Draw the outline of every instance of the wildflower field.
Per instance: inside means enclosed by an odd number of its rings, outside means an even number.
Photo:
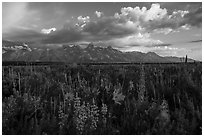
[[[145,134],[149,135],[154,134],[202,134],[202,63],[192,63],[190,64],[149,64],[127,65],[80,65],[76,66],[66,65],[56,66],[58,65],[40,66],[2,66],[2,134],[20,134],[29,135],[38,134],[59,135],[68,134],[115,135],[140,135]]]

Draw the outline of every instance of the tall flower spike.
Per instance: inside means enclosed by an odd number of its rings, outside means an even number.
[[[142,102],[144,101],[145,89],[146,89],[145,84],[145,77],[144,66],[142,65],[140,77],[139,89],[138,96],[139,101]]]

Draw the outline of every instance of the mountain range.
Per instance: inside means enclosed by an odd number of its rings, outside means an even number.
[[[107,47],[101,47],[95,46],[91,43],[85,48],[80,47],[80,45],[65,45],[67,44],[57,47],[53,48],[49,48],[45,46],[37,47],[33,47],[26,44],[22,42],[17,42],[5,40],[3,40],[2,43],[2,60],[5,61],[16,61],[37,62],[60,62],[75,63],[73,62],[80,63],[91,63],[96,62],[96,63],[100,62],[104,63],[125,62],[134,62],[138,63],[142,62],[153,63],[161,63],[180,62],[184,62],[184,58],[174,57],[164,57],[160,56],[153,52],[144,53],[135,51],[131,52],[122,52],[109,46]],[[188,57],[188,62],[193,62],[196,60],[190,59]]]

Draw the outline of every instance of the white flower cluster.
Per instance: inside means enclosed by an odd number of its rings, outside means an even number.
[[[98,107],[95,103],[94,98],[93,101],[92,105],[88,104],[90,103],[83,102],[82,106],[81,104],[81,100],[78,96],[78,94],[77,93],[74,103],[74,119],[76,127],[76,129],[80,132],[78,133],[83,134],[83,131],[84,133],[86,127],[90,129],[91,130],[95,130],[97,127],[97,125],[99,117],[99,112]],[[91,125],[86,125],[86,124],[90,124]]]
[[[60,127],[61,130],[63,128],[68,117],[68,115],[63,112],[62,102],[61,104],[60,102],[58,113],[59,123],[58,123]]]
[[[106,117],[108,110],[107,105],[103,103],[102,106],[101,111],[102,115],[102,119],[104,126],[106,125],[107,121]]]
[[[145,89],[146,91],[145,82],[145,77],[144,66],[142,66],[141,72],[140,76],[141,74],[140,78],[141,77],[140,81],[138,94],[138,98],[140,102],[143,102],[145,97]]]
[[[90,115],[91,123],[91,129],[94,130],[97,128],[98,118],[99,120],[98,116],[99,118],[99,112],[98,107],[95,103],[94,98],[93,100],[93,104],[91,106],[91,111]]]
[[[134,88],[134,84],[132,80],[130,81],[129,82],[129,90],[133,90]]]

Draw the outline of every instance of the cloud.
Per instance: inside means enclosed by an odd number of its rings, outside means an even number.
[[[186,24],[180,27],[185,30],[188,30],[192,27],[190,25]]]
[[[175,31],[171,28],[160,28],[158,29],[154,29],[153,32],[158,33],[162,33],[166,35],[173,32],[177,32]]]
[[[166,14],[160,18],[156,20],[152,20],[148,22],[145,22],[143,26],[147,29],[146,30],[151,32],[154,31],[160,31],[160,33],[163,32],[161,33],[167,34],[171,32],[176,32],[179,28],[180,30],[180,27],[186,24],[184,17],[188,12],[186,11],[182,11],[178,10],[180,11],[176,11],[171,14],[172,15]],[[165,31],[162,31],[163,30]]]
[[[3,2],[2,7],[2,26],[3,32],[7,32],[10,28],[16,26],[20,24],[22,19],[26,16],[27,12],[27,3],[11,3]]]
[[[84,23],[89,22],[90,18],[89,16],[84,17],[82,16],[78,16],[77,18],[79,22]]]
[[[190,43],[195,43],[202,42],[202,40],[195,40],[193,41],[188,42]]]
[[[13,33],[12,30],[13,28],[22,27],[28,27],[32,28],[35,26],[39,25],[39,22],[41,14],[38,10],[32,10],[29,8],[29,4],[31,3],[21,2],[3,2],[2,7],[2,33]]]
[[[187,14],[190,12],[188,11],[176,10],[178,11],[173,11],[172,15],[169,16],[169,18],[171,18],[182,17],[182,18]]]
[[[152,39],[148,33],[144,34],[138,33],[139,34],[130,35],[122,38],[118,38],[112,39],[108,41],[107,42],[111,45],[112,45],[117,48],[118,47],[126,46],[130,47],[141,46],[150,46],[150,47],[155,45],[159,45],[163,44],[163,42],[159,40],[156,40]]]
[[[68,29],[64,29],[56,31],[47,35],[47,37],[42,40],[42,43],[50,44],[57,43],[65,43],[74,42],[78,41],[82,39],[82,36],[80,32],[75,30],[74,28],[70,28]]]
[[[82,33],[73,26],[69,26],[68,28],[67,26],[60,30],[56,30],[55,28],[46,29],[42,29],[41,32],[38,32],[34,30],[28,28],[22,27],[16,27],[11,29],[12,31],[12,33],[4,33],[3,38],[4,39],[17,41],[34,42],[48,44],[59,44],[63,43],[76,42],[81,40],[86,37],[85,36],[84,33],[82,36]]]
[[[172,47],[166,46],[164,46],[160,47],[162,46],[158,46],[156,47],[152,47],[149,49],[147,50],[150,51],[157,53],[158,55],[165,56],[182,56],[180,55],[185,54],[189,51],[183,48]]]
[[[163,8],[165,9],[160,8],[160,4],[152,4],[151,8],[148,10],[146,10],[146,11],[143,17],[144,17],[144,21],[147,21],[145,22],[155,20],[160,20],[164,18],[165,16],[166,18],[167,13],[167,9]]]
[[[84,27],[83,31],[89,33],[91,35],[104,37],[109,37],[111,36],[116,37],[128,35],[133,33],[137,31],[136,29],[132,29],[131,26],[131,25],[135,25],[130,22],[120,23],[113,17],[103,17],[98,20],[99,21],[94,21],[90,22]]]
[[[52,32],[56,31],[56,28],[52,28],[48,29],[43,29],[42,28],[41,33],[48,34]]]
[[[149,10],[145,7],[142,8],[138,7],[133,8],[131,7],[127,7],[121,8],[121,13],[115,13],[114,16],[100,18],[100,19],[96,21],[90,22],[84,27],[84,31],[88,32],[91,34],[103,36],[103,35],[118,36],[125,36],[136,33],[140,31],[147,31],[151,30],[146,26],[151,26],[152,23],[149,22],[154,21],[160,21],[164,18],[166,17],[167,19],[167,10],[165,9],[160,8],[160,5],[158,4],[152,4],[151,8]],[[159,24],[157,23],[153,22],[156,24]]]
[[[152,4],[150,8],[148,10],[145,6],[141,8],[137,6],[133,8],[131,7],[127,7],[121,8],[121,9],[120,13],[115,13],[114,16],[104,17],[103,17],[96,21],[90,21],[83,30],[90,33],[90,34],[99,35],[114,35],[114,36],[118,35],[122,36],[123,35],[125,36],[139,32],[148,32],[152,33],[154,32],[159,33],[170,34],[168,33],[178,32],[180,28],[188,30],[193,23],[188,23],[189,19],[187,18],[192,18],[187,14],[190,14],[190,12],[186,10],[176,10],[169,14],[166,8],[162,8],[161,9],[160,4],[156,3],[157,4]],[[198,12],[193,12],[196,13]]]
[[[84,17],[82,16],[78,16],[77,19],[78,23],[77,21],[76,26],[82,27],[80,28],[82,29],[89,21],[90,23],[90,17],[88,16]]]
[[[140,7],[136,6],[135,8],[129,7],[127,7],[121,8],[121,14],[117,13],[116,12],[115,17],[123,20],[130,20],[136,22],[134,23],[139,22],[137,23],[142,22],[146,22],[154,20],[159,20],[163,18],[167,15],[167,11],[164,7],[164,9],[160,8],[160,5],[158,4],[152,4],[150,9],[149,10],[145,7],[142,7],[140,10]]]
[[[103,14],[103,12],[97,11],[95,11],[95,13],[99,19]]]
[[[200,26],[198,25],[202,23],[202,9],[200,8],[192,12],[191,12],[187,10],[175,10],[171,13],[172,14],[168,13],[167,9],[163,8],[160,7],[160,4],[152,4],[149,10],[145,7],[139,8],[141,7],[134,7],[136,8],[129,7],[125,7],[121,9],[121,14],[117,13],[113,16],[122,22],[132,21],[134,25],[134,26],[138,26],[147,32],[159,31],[159,33],[162,33],[167,34],[173,32],[175,32],[182,27],[184,29],[189,29],[190,26]]]
[[[98,18],[94,20],[88,16],[78,16],[76,20],[72,19],[66,23],[62,29],[51,28],[49,29],[43,29],[39,32],[28,30],[21,30],[17,36],[17,31],[10,35],[13,39],[14,37],[23,39],[28,38],[32,39],[31,36],[39,40],[41,38],[42,43],[63,43],[83,41],[91,42],[98,41],[106,41],[117,46],[122,45],[126,45],[133,46],[137,45],[148,46],[160,45],[164,44],[164,46],[171,46],[169,45],[165,45],[162,41],[158,40],[152,39],[150,35],[154,33],[159,33],[166,34],[177,32],[181,29],[187,30],[194,26],[200,27],[202,22],[202,9],[200,8],[194,9],[193,11],[185,10],[173,10],[172,12],[168,12],[167,8],[163,8],[157,3],[150,5],[150,8],[137,6],[133,8],[134,7],[125,7],[121,8],[120,12],[116,13],[111,16],[102,16],[103,13],[98,11],[95,12]],[[24,13],[24,11],[21,12]]]
[[[175,47],[163,46],[158,45],[154,47],[153,48],[158,51],[165,50],[177,50],[179,49]]]
[[[167,43],[160,43],[158,44],[152,45],[152,47],[168,47],[172,45],[173,44]]]
[[[41,40],[44,36],[45,38],[45,35],[41,33],[31,29],[23,27],[14,27],[16,28],[11,28],[9,29],[13,32],[11,33],[4,33],[2,38],[5,39],[9,40],[24,41],[26,42],[37,41]]]
[[[184,17],[186,24],[188,24],[192,26],[194,26],[201,27],[202,25],[202,7],[199,7],[199,8],[185,15]]]

